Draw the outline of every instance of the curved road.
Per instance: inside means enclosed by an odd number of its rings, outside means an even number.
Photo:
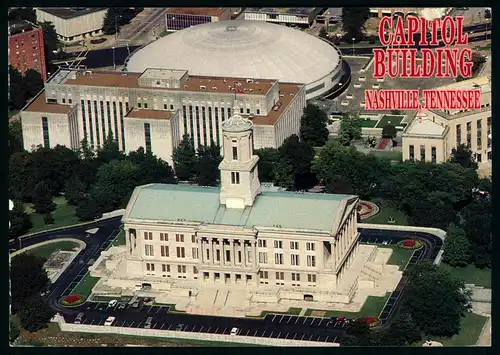
[[[84,312],[83,324],[102,324],[109,315],[117,318],[112,326],[135,327],[142,327],[147,317],[153,317],[152,329],[174,330],[182,324],[181,331],[229,334],[232,327],[238,327],[241,335],[325,342],[340,342],[344,333],[342,328],[329,323],[327,318],[289,316],[269,314],[263,319],[219,317],[168,312],[169,306],[141,306],[138,310],[129,306],[123,311],[108,307],[104,302],[88,302],[75,308],[63,308],[58,303],[59,298],[68,295],[86,273],[91,259],[97,259],[99,253],[107,248],[119,231],[121,216],[107,220],[51,232],[44,232],[22,239],[21,247],[26,247],[47,240],[69,237],[83,240],[87,245],[50,288],[47,296],[52,307],[63,316],[67,322],[72,323],[79,312]],[[434,235],[418,232],[394,231],[360,228],[360,241],[364,243],[383,243],[393,244],[410,236],[423,242],[424,247],[415,253],[410,263],[415,263],[421,260],[434,260],[442,246],[442,240]],[[382,312],[381,319],[385,325],[392,317],[404,290],[406,279],[403,278]],[[16,241],[9,244],[10,250],[17,250],[20,243]],[[99,228],[95,235],[88,235],[85,231],[92,228]]]

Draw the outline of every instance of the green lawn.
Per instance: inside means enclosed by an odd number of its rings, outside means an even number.
[[[21,111],[19,110],[12,110],[8,112],[8,117],[11,118],[16,115]]]
[[[111,244],[111,246],[117,246],[126,245],[125,233],[124,229],[123,231],[122,229],[116,237]]]
[[[476,313],[468,312],[461,320],[461,329],[458,335],[455,335],[449,338],[437,338],[431,337],[431,340],[437,341],[448,347],[453,346],[467,346],[476,345],[487,318],[483,316],[475,314]],[[421,341],[421,342],[413,344],[413,346],[421,346],[426,341]]]
[[[75,207],[67,204],[67,203],[64,197],[57,197],[53,199],[56,205],[56,209],[51,213],[54,219],[54,223],[50,225],[45,225],[43,219],[43,215],[38,214],[33,211],[31,204],[25,204],[25,210],[30,216],[33,226],[28,233],[32,233],[50,229],[72,225],[80,223],[78,219],[75,215]]]
[[[442,263],[439,266],[449,271],[453,275],[468,284],[474,284],[478,286],[482,286],[487,288],[491,288],[492,283],[491,278],[491,269],[481,269],[477,268],[472,265],[468,265],[467,267],[459,268],[454,268],[446,264]]]
[[[388,159],[392,161],[398,161],[402,160],[402,152],[395,151],[377,150],[373,150],[368,153],[373,155],[383,159],[384,158]]]
[[[406,265],[411,258],[412,254],[413,254],[414,250],[411,250],[400,248],[396,246],[381,246],[381,248],[391,248],[393,251],[387,263],[387,264],[400,266],[399,270],[403,270]]]
[[[389,218],[391,217],[396,221],[391,224],[400,225],[408,225],[407,216],[402,212],[393,207],[388,203],[382,200],[378,199],[373,199],[375,200],[371,201],[378,205],[380,209],[378,213],[374,216],[363,220],[362,223],[381,224],[388,224]]]
[[[359,312],[332,311],[326,311],[326,317],[343,316],[349,318],[356,318],[368,316],[378,317],[380,314],[390,295],[388,292],[386,295],[382,297],[368,296],[364,304]],[[309,317],[315,309],[307,309],[304,315]]]
[[[61,241],[45,244],[40,246],[29,250],[28,253],[47,259],[57,250],[69,251],[79,246],[79,244],[71,241]]]
[[[404,117],[405,116],[395,115],[384,115],[380,120],[377,125],[376,127],[379,128],[383,128],[387,125],[390,124],[394,126],[399,126]]]
[[[373,128],[377,125],[378,121],[374,120],[362,120],[361,123],[361,127],[364,128]]]
[[[76,286],[73,290],[71,294],[77,294],[83,296],[87,298],[89,297],[92,291],[92,289],[100,279],[101,278],[91,277],[89,271]]]

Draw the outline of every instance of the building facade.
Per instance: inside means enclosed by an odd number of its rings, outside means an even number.
[[[421,16],[429,8],[414,8],[403,8],[370,8],[370,15],[373,17],[381,18],[385,16],[405,16],[410,15],[417,16]],[[438,10],[440,15],[443,16],[448,15],[453,8],[432,8],[432,10]]]
[[[466,110],[422,111],[421,117],[416,116],[403,132],[403,160],[427,161],[439,163],[447,161],[451,155],[452,149],[462,144],[466,144],[472,151],[480,169],[485,168],[491,168],[492,156],[492,123],[491,100],[491,86],[489,77],[478,77],[449,85],[441,89],[481,89],[481,110]]]
[[[308,27],[313,23],[315,18],[322,9],[323,8],[247,8],[244,12],[244,19],[247,20],[262,21],[281,24]]]
[[[258,157],[253,154],[253,124],[239,115],[235,115],[222,124],[223,159],[219,167],[221,174],[221,188],[213,188],[193,186],[154,184],[137,187],[130,200],[122,220],[126,236],[126,246],[116,262],[104,255],[105,263],[97,262],[91,272],[95,275],[108,274],[97,287],[103,290],[120,288],[123,293],[145,284],[149,285],[151,293],[159,297],[184,298],[203,303],[206,295],[218,288],[230,287],[231,292],[239,293],[237,302],[247,306],[252,303],[279,303],[308,301],[349,303],[358,286],[358,278],[343,280],[355,258],[358,246],[357,216],[356,209],[358,196],[268,191],[260,186],[257,167]],[[108,271],[101,269],[104,263]]]
[[[36,8],[37,22],[43,22],[45,21],[53,23],[59,40],[66,43],[70,43],[80,41],[86,38],[102,34],[102,29],[105,16],[108,8],[91,8],[77,7],[69,8],[60,7],[58,8]]]
[[[92,147],[101,147],[110,132],[118,142],[120,149],[124,151],[136,150],[141,145],[166,161],[172,164],[171,151],[186,133],[192,137],[196,148],[203,145],[222,144],[222,123],[234,113],[231,108],[236,104],[240,105],[239,113],[249,118],[255,126],[255,148],[279,147],[288,136],[299,133],[300,121],[306,102],[304,85],[279,83],[275,80],[191,76],[184,70],[149,69],[141,73],[61,69],[46,81],[44,91],[29,103],[21,112],[23,129],[24,147],[29,150],[39,145],[52,146],[59,144],[74,148],[78,147],[82,139],[86,138]],[[43,140],[41,121],[43,117],[47,118],[50,140]],[[149,144],[145,144],[146,127],[150,127]],[[150,125],[141,125],[141,121]],[[67,115],[64,120],[61,115]]]
[[[165,16],[166,30],[169,31],[175,31],[182,30],[189,27],[212,22],[231,20],[231,14],[232,16],[231,8],[169,8]]]
[[[9,46],[8,48],[9,64],[20,71],[23,75],[27,70],[32,69],[37,71],[41,74],[43,81],[47,80],[47,72],[45,58],[45,54],[43,34],[43,29],[25,21],[9,21]]]

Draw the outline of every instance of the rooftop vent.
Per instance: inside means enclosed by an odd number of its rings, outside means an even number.
[[[295,93],[290,93],[290,97],[291,95],[293,98],[294,94]]]
[[[206,86],[204,85],[200,85],[200,89],[204,90],[205,88],[206,90]]]
[[[235,26],[227,26],[226,29],[226,31],[231,32],[232,32],[236,31],[237,27]]]
[[[252,79],[246,79],[246,82],[248,83],[252,83],[255,81]]]
[[[217,87],[216,86],[212,86],[212,90],[217,90]]]
[[[284,97],[285,95],[281,93],[280,92],[279,97]]]
[[[92,73],[92,71],[88,70],[84,72],[84,75],[91,75]]]

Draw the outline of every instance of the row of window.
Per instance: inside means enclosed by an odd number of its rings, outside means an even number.
[[[306,258],[306,265],[309,267],[315,267],[316,265],[316,257],[313,255],[307,255]],[[277,265],[283,265],[284,263],[284,258],[282,253],[275,253],[274,256],[274,264]],[[295,266],[300,266],[300,258],[298,254],[292,254],[290,257],[290,265]],[[259,252],[259,263],[262,264],[268,264],[268,253],[264,252]]]
[[[307,242],[305,243],[306,247],[306,251],[315,251],[315,243],[313,242]],[[299,246],[300,246],[298,241],[290,241],[290,249],[293,250],[299,250]],[[277,249],[283,249],[283,241],[279,240],[274,240],[274,248]],[[258,247],[263,248],[267,248],[267,240],[263,239],[259,239],[258,242]]]
[[[301,278],[301,273],[290,273],[290,279],[292,282],[292,286],[300,286]],[[275,279],[276,285],[284,285],[285,277],[285,272],[275,272]],[[269,280],[269,271],[259,271],[260,281],[261,284],[268,284]],[[307,274],[307,283],[311,284],[315,284],[317,281],[317,276],[314,274]]]
[[[426,149],[425,145],[420,145],[420,161],[425,161],[426,159]],[[415,159],[415,150],[414,145],[410,145],[409,148],[409,160],[414,161]],[[431,149],[431,161],[432,163],[436,163],[437,158],[436,157],[436,147],[432,146]]]
[[[175,233],[175,241],[177,242],[181,242],[183,243],[185,241],[184,234]],[[169,234],[167,233],[159,233],[159,240],[162,241],[169,241]],[[153,232],[143,232],[144,240],[153,240]],[[191,242],[193,243],[197,243],[197,239],[195,235],[193,235],[195,234],[191,235]]]
[[[161,264],[161,273],[163,273],[162,277],[171,277],[170,272],[171,274],[171,265],[167,264]],[[187,271],[187,267],[184,265],[177,265],[177,270],[178,278],[186,278]],[[146,268],[146,274],[152,274],[154,275],[156,271],[156,268],[154,263],[147,263],[145,264]],[[197,266],[192,266],[192,270],[194,275],[195,275],[195,279],[197,278],[198,270]]]
[[[478,119],[476,122],[476,140],[477,150],[482,150],[482,119]],[[471,148],[472,138],[472,122],[466,122],[466,145]],[[487,148],[491,148],[491,117],[487,117]],[[462,144],[462,125],[457,123],[456,130],[456,140],[457,146]]]

